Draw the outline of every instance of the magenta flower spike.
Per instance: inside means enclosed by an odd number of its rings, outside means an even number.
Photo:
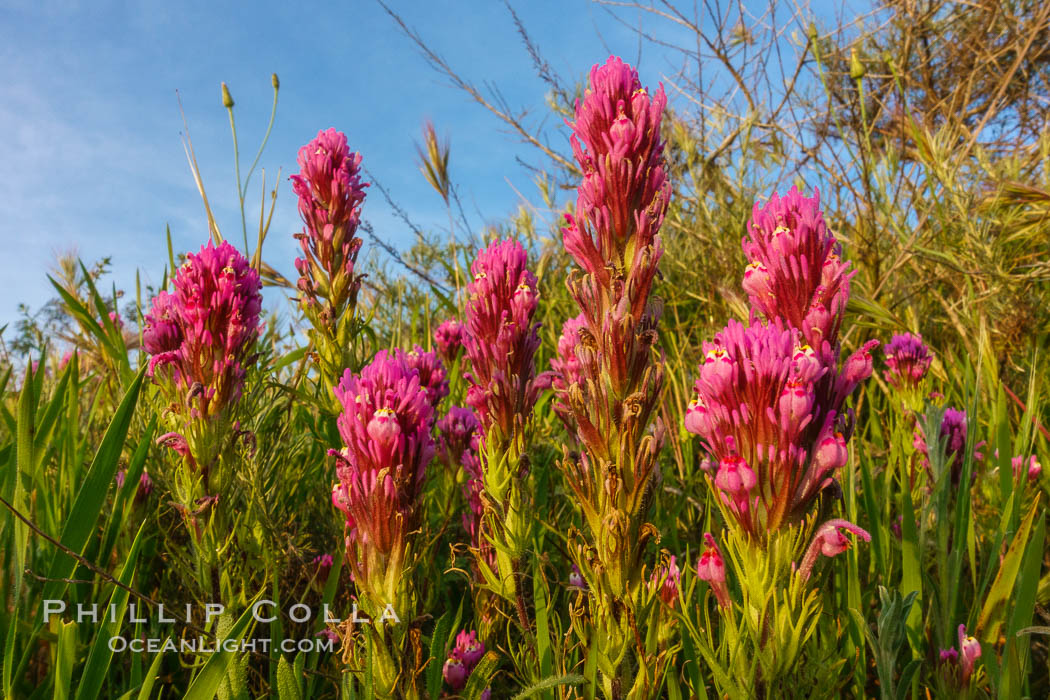
[[[505,440],[514,435],[516,422],[527,422],[538,394],[534,356],[539,346],[538,323],[533,323],[538,297],[536,276],[527,268],[527,255],[520,243],[508,240],[495,242],[478,254],[471,266],[472,280],[467,286],[467,298],[465,346],[471,369],[467,376],[470,383],[467,400],[477,413],[486,435],[493,439],[492,430],[497,431],[498,439]]]
[[[297,161],[301,172],[290,177],[305,227],[296,237],[300,242],[304,257],[296,259],[295,265],[301,276],[298,286],[304,294],[304,303],[311,303],[319,298],[328,299],[340,296],[337,291],[346,292],[353,282],[354,265],[361,241],[354,236],[360,221],[360,209],[368,183],[363,183],[360,176],[361,154],[349,152],[346,134],[331,128],[318,133],[317,137],[299,150]],[[336,285],[347,288],[337,290]]]
[[[657,235],[669,201],[671,189],[665,173],[660,125],[667,98],[661,86],[652,97],[641,85],[637,71],[617,57],[610,57],[604,65],[593,67],[584,100],[577,102],[571,142],[574,155],[583,172],[583,180],[578,187],[577,218],[568,217],[563,240],[566,249],[583,270],[604,287],[611,282],[609,266],[628,271],[631,281],[642,285],[637,296],[644,301],[647,297],[662,249]]]
[[[460,651],[461,657],[468,669],[473,670],[485,654],[485,646],[477,637],[477,632],[474,630],[462,630],[457,635],[455,643],[455,648]]]
[[[443,668],[443,676],[446,682],[456,692],[464,687],[469,676],[485,654],[485,645],[478,640],[476,631],[472,630],[468,633],[465,629],[457,634],[455,645],[450,651],[447,659]]]
[[[884,375],[887,383],[899,390],[913,390],[918,388],[927,374],[933,359],[933,355],[920,336],[909,333],[895,334],[889,343],[883,346],[887,369]]]
[[[946,408],[940,428],[940,435],[942,439],[947,438],[946,450],[951,459],[958,458],[964,451],[967,440],[967,413],[953,408]]]
[[[330,451],[338,457],[336,473],[339,481],[333,493],[333,502],[346,516],[348,543],[348,562],[359,587],[382,606],[394,600],[396,586],[406,562],[410,536],[418,527],[420,497],[425,470],[435,452],[431,432],[434,422],[434,413],[425,388],[421,385],[418,371],[409,366],[405,354],[382,351],[357,375],[347,370],[334,392],[343,409],[336,422],[345,447],[340,451]]]
[[[445,681],[453,691],[461,690],[465,685],[469,673],[461,657],[459,650],[454,648],[450,653],[442,669],[442,674]]]
[[[663,305],[651,296],[663,250],[659,233],[671,196],[660,126],[667,101],[662,85],[654,93],[643,88],[636,69],[612,56],[602,65],[593,66],[583,99],[577,101],[570,140],[581,174],[574,215],[568,215],[562,231],[564,248],[580,268],[571,271],[566,284],[581,313],[564,326],[552,383],[556,393],[556,411],[580,444],[579,456],[567,454],[561,465],[568,486],[581,509],[586,528],[571,539],[571,555],[591,586],[589,604],[603,613],[595,614],[596,634],[605,641],[599,662],[607,695],[620,664],[634,651],[626,617],[643,601],[643,553],[655,530],[647,522],[660,477],[657,458],[667,430],[656,414],[665,375],[656,331]],[[638,651],[634,664],[640,677],[635,683],[651,683],[650,674],[660,672],[657,661]]]
[[[1041,464],[1033,453],[1026,461],[1022,456],[1013,457],[1011,461],[1012,469],[1015,477],[1019,482],[1022,478],[1026,478],[1030,482],[1038,481],[1042,470]]]
[[[802,521],[820,491],[833,483],[835,473],[848,461],[852,416],[844,402],[873,371],[871,352],[878,341],[869,341],[841,362],[838,336],[850,289],[849,263],[841,259],[841,248],[823,221],[818,193],[809,199],[794,188],[783,198],[774,193],[764,208],[756,203],[742,246],[750,261],[742,282],[753,306],[748,327],[732,320],[711,344],[706,342],[695,397],[685,409],[685,429],[702,437],[714,472],[710,476],[728,514],[749,534],[762,537],[786,523]]]
[[[178,314],[178,302],[175,295],[161,290],[153,299],[150,310],[145,317],[145,326],[143,330],[143,345],[146,351],[154,357],[166,353],[175,351],[180,347],[183,337]],[[151,358],[150,372],[152,372],[154,363]]]
[[[205,469],[210,468],[219,451],[223,436],[229,429],[227,415],[240,398],[248,364],[258,335],[262,300],[260,277],[242,254],[226,241],[216,246],[210,241],[196,255],[191,253],[173,277],[173,293],[161,292],[153,300],[143,328],[143,346],[150,355],[149,373],[167,386],[171,404],[185,411],[182,433],[174,432],[162,436],[163,442]],[[212,423],[221,435],[210,435],[208,426]]]
[[[298,209],[305,228],[294,236],[300,243],[302,257],[296,258],[300,307],[312,326],[309,333],[314,345],[322,383],[326,388],[338,381],[344,369],[360,366],[354,340],[362,325],[354,313],[363,276],[354,270],[362,241],[357,235],[367,183],[361,181],[361,155],[350,151],[345,134],[329,127],[298,151],[299,174],[291,176],[293,190],[298,197]],[[330,403],[329,409],[336,412],[339,407]]]
[[[245,373],[243,363],[258,334],[262,298],[259,275],[233,246],[225,242],[217,246],[209,241],[197,255],[190,254],[173,279],[174,294],[161,293],[154,299],[143,334],[147,350],[154,350],[150,368],[155,374],[158,367],[171,368],[176,385],[187,392],[185,399],[195,415],[205,418],[216,414],[239,398]]]
[[[844,415],[843,401],[858,384],[858,377],[838,376],[801,342],[797,331],[775,324],[763,325],[756,321],[747,327],[733,320],[704,347],[706,357],[695,385],[697,395],[686,410],[685,428],[700,436],[717,466],[712,481],[729,512],[748,533],[758,534],[804,516],[821,489],[829,485],[835,472],[847,462],[848,450],[840,416]]]
[[[818,192],[808,199],[794,186],[784,198],[774,193],[763,208],[756,202],[743,242],[743,249],[751,263],[745,271],[743,286],[749,295],[752,307],[767,319],[782,319],[784,323],[801,331],[807,343],[819,353],[824,353],[824,342],[835,347],[850,288],[849,263],[841,260],[841,249],[823,221]]]
[[[965,458],[965,452],[967,441],[968,424],[966,411],[954,409],[950,407],[945,409],[939,431],[939,439],[944,442],[945,456],[945,465],[950,471],[952,483],[958,483]],[[913,438],[913,447],[924,456],[923,462],[926,468],[930,468],[929,455],[929,446],[922,426],[916,426]],[[976,450],[985,444],[982,442],[975,446],[974,459],[982,459],[982,454]]]
[[[145,468],[140,476],[138,490],[137,488],[135,496],[136,502],[140,503],[146,500],[153,488],[153,482]]]
[[[526,552],[532,520],[527,511],[529,501],[524,480],[528,473],[527,434],[535,404],[544,383],[536,374],[535,354],[539,346],[538,324],[533,319],[537,306],[537,279],[527,266],[527,254],[519,242],[509,240],[496,241],[478,253],[470,268],[473,278],[467,286],[465,349],[471,370],[464,375],[469,383],[466,401],[476,411],[481,427],[477,456],[480,480],[469,480],[466,489],[471,511],[463,516],[474,543],[472,549],[479,578],[487,588],[517,607],[519,625],[526,627],[524,595],[517,587],[522,559]],[[480,515],[475,510],[485,504]]]

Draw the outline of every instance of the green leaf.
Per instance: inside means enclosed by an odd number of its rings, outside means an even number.
[[[278,666],[277,675],[278,694],[279,700],[301,700],[302,696],[297,680],[291,666],[285,657],[281,656]]]
[[[77,625],[74,621],[66,623],[59,623],[58,644],[57,658],[54,670],[54,700],[66,700],[69,696],[70,686],[72,678],[73,667],[76,655],[77,637],[76,631]]]
[[[442,679],[442,669],[446,648],[446,643],[451,633],[452,627],[452,612],[448,609],[438,620],[432,633],[429,651],[430,656],[429,664],[426,670],[425,681],[428,697],[437,698],[440,691]],[[462,609],[462,598],[459,607]]]
[[[463,695],[466,700],[479,700],[484,690],[490,686],[491,682],[497,671],[500,661],[500,656],[494,651],[488,651],[473,670],[463,691]]]
[[[594,700],[596,695],[597,681],[597,666],[598,646],[592,641],[586,648],[586,655],[584,664],[585,690],[585,696],[586,700]],[[595,634],[593,628],[589,626],[588,629],[591,635]]]
[[[31,472],[34,461],[34,439],[36,400],[33,393],[32,365],[26,367],[26,377],[19,397],[16,442],[17,446],[13,487],[12,506],[21,513],[26,514],[27,510],[24,489],[22,485],[22,476]],[[5,510],[5,518],[11,520],[14,543],[13,597],[14,605],[5,639],[2,681],[3,697],[14,697],[14,651],[17,644],[17,624],[19,617],[19,598],[21,594],[28,541],[28,527],[24,522]]]
[[[374,697],[373,688],[373,660],[374,646],[373,635],[369,633],[365,635],[366,639],[366,663],[364,675],[364,697],[370,700]]]
[[[549,601],[545,584],[545,578],[539,569],[533,577],[533,597],[535,605],[536,634],[535,632],[536,650],[540,665],[540,676],[546,678],[550,677],[552,673],[552,655],[550,645],[550,634],[548,614]],[[544,693],[545,699],[553,696],[548,693]]]
[[[1005,617],[1008,601],[1012,598],[1015,585],[1029,538],[1029,534],[1035,517],[1039,511],[1039,498],[1037,497],[1014,537],[1002,563],[986,599],[977,623],[977,630],[983,642],[993,645],[997,642]]]
[[[288,353],[281,357],[273,364],[272,369],[273,373],[275,374],[286,367],[302,359],[306,354],[309,348],[308,346],[304,346]]]
[[[144,368],[138,374],[119,406],[102,440],[70,512],[66,518],[60,539],[62,544],[78,554],[83,554],[88,539],[95,530],[95,524],[104,504],[107,492],[114,478],[127,435],[145,373]],[[70,577],[78,563],[63,551],[55,550],[47,577],[52,580],[45,585],[43,599],[59,599],[68,584],[62,580]]]
[[[113,341],[86,307],[49,275],[48,279],[56,290],[69,312],[91,335],[95,337],[104,348],[107,354],[112,357],[118,357],[119,353]]]
[[[1029,649],[1027,644],[1019,645],[1017,641],[1018,632],[1033,619],[1041,565],[1044,553],[1044,542],[1046,521],[1045,517],[1040,519],[1027,547],[1006,635],[1006,646],[1005,661],[999,690],[1002,697],[1013,697],[1019,695],[1023,678],[1022,666],[1026,663]]]
[[[1040,635],[1050,636],[1050,626],[1032,626],[1021,629],[1017,633],[1018,636],[1037,634]]]
[[[148,671],[144,680],[138,696],[138,700],[149,700],[151,692],[161,665],[163,658],[163,653],[157,653]]]
[[[902,578],[899,591],[905,596],[912,592],[916,592],[916,599],[920,604],[912,608],[907,620],[909,639],[914,649],[919,648],[921,633],[921,612],[923,597],[919,537],[914,508],[908,483],[904,478],[901,495],[903,503],[902,534]]]
[[[53,429],[57,423],[57,419],[65,405],[65,398],[70,382],[72,367],[67,366],[37,426],[34,441],[34,452],[38,461],[45,452],[46,443],[50,441]],[[36,472],[36,464],[32,470]]]
[[[221,649],[211,654],[201,671],[193,681],[184,696],[184,700],[213,700],[221,684],[232,661],[236,658],[237,652]],[[222,639],[234,639],[238,641],[242,639],[252,618],[251,603]]]
[[[895,697],[901,699],[906,698],[908,693],[908,687],[911,683],[913,678],[920,668],[922,664],[921,659],[912,659],[903,669],[896,687]]]
[[[547,678],[536,683],[516,695],[513,700],[524,700],[535,696],[546,690],[557,687],[564,686],[572,686],[581,684],[585,682],[583,675],[573,674],[567,674],[562,676]]]
[[[111,638],[119,634],[120,624],[128,605],[130,593],[124,588],[116,586],[110,597],[110,605],[105,608],[106,611],[115,610],[117,615],[111,616],[117,620],[107,622],[98,629],[90,650],[77,690],[76,699],[99,697],[114,654],[109,643]],[[146,525],[144,520],[138,531],[120,574],[116,579],[125,586],[130,586],[133,579]]]
[[[103,532],[101,552],[111,552],[119,533],[123,530],[132,510],[146,459],[149,453],[158,419],[155,415],[150,421],[140,438],[139,443],[128,465],[125,475],[124,487],[117,490],[117,494],[112,507],[112,515],[108,518]]]

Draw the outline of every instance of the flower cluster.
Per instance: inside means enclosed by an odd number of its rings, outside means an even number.
[[[660,133],[660,124],[667,99],[661,86],[652,97],[641,85],[637,71],[617,57],[610,57],[605,65],[592,67],[590,83],[583,100],[577,102],[571,140],[574,155],[584,175],[578,190],[576,218],[568,216],[563,239],[566,249],[583,270],[605,288],[610,285],[614,271],[627,272],[627,284],[637,286],[637,298],[644,304],[647,299],[661,251],[658,235],[669,202],[671,189],[664,168],[664,145]]]
[[[849,396],[873,372],[870,352],[878,343],[870,340],[841,364],[838,335],[849,294],[849,264],[840,258],[841,250],[823,222],[818,195],[807,199],[794,187],[785,198],[774,194],[764,208],[756,204],[742,247],[751,261],[742,284],[752,300],[752,319],[748,327],[733,321],[709,343],[704,344],[705,355],[696,384],[697,397],[687,406],[685,428],[703,438],[705,447],[717,469],[712,481],[732,518],[749,534],[758,535],[803,518],[821,490],[832,484],[835,472],[847,462],[852,420],[844,405]]]
[[[147,471],[143,470],[134,494],[134,500],[136,504],[144,502],[152,491],[153,486],[153,482]],[[126,476],[126,470],[122,469],[116,473],[115,479],[118,489],[124,487]]]
[[[748,327],[732,320],[710,343],[704,343],[705,359],[695,386],[697,397],[687,406],[685,428],[700,436],[718,468],[712,480],[730,514],[743,529],[754,535],[778,528],[783,522],[799,520],[805,515],[821,490],[832,482],[833,475],[849,458],[846,444],[850,429],[842,404],[866,375],[863,368],[851,371],[849,361],[840,373],[824,364],[812,348],[804,344],[797,331],[774,322],[766,325],[753,321]],[[863,355],[855,355],[858,364],[864,364]]]
[[[171,391],[171,406],[178,412],[188,410],[187,435],[169,434],[200,464],[207,467],[218,449],[217,445],[199,444],[208,441],[188,424],[194,422],[201,425],[226,416],[227,411],[240,397],[248,363],[258,335],[262,299],[260,276],[243,255],[226,241],[216,246],[210,241],[195,255],[190,253],[173,278],[173,292],[160,292],[153,300],[143,328],[143,346],[150,355],[149,374],[165,381]]]
[[[1021,456],[1012,457],[1011,466],[1015,479],[1019,481],[1026,477],[1029,482],[1037,481],[1041,474],[1042,467],[1035,454],[1033,454],[1026,460]]]
[[[487,437],[493,429],[501,440],[508,440],[517,433],[530,414],[538,395],[534,357],[540,343],[538,332],[539,324],[533,322],[538,300],[536,276],[527,268],[527,255],[519,242],[497,241],[478,253],[471,266],[472,280],[467,286],[466,332],[464,342],[471,366],[467,402],[476,410]]]
[[[563,231],[564,247],[582,269],[571,272],[566,284],[582,313],[564,325],[554,379],[559,414],[571,425],[585,450],[579,459],[565,462],[567,481],[582,506],[587,523],[595,539],[607,543],[598,554],[599,561],[611,565],[613,551],[628,552],[626,568],[640,570],[651,481],[657,471],[656,457],[665,433],[658,420],[654,432],[649,429],[663,381],[663,365],[653,359],[660,305],[649,298],[663,248],[658,233],[668,206],[671,189],[665,173],[660,123],[666,99],[662,86],[652,95],[642,87],[637,71],[617,57],[610,57],[604,65],[594,65],[584,98],[576,104],[571,143],[584,177],[578,188],[576,218],[568,216]],[[616,595],[622,594],[629,571],[614,572]],[[617,485],[607,492],[609,482]]]
[[[811,198],[804,197],[794,186],[784,198],[774,193],[764,208],[756,202],[742,247],[750,262],[745,271],[742,286],[749,296],[752,308],[769,320],[778,319],[801,332],[804,340],[820,354],[824,354],[824,342],[835,345],[849,295],[850,281],[849,263],[841,259],[841,248],[825,225],[819,203],[819,191]]]
[[[354,340],[362,325],[355,312],[362,276],[354,271],[362,240],[356,236],[367,183],[361,182],[361,155],[349,151],[346,135],[330,127],[300,149],[298,155],[299,174],[291,176],[304,229],[295,235],[300,244],[303,256],[295,259],[295,266],[300,276],[297,284],[300,294],[300,305],[312,327],[309,334],[316,355],[321,383],[325,389],[335,383],[345,368],[359,366]],[[339,406],[329,403],[329,409],[336,412]]]
[[[461,690],[465,685],[470,674],[484,656],[485,652],[485,646],[477,637],[476,631],[472,630],[468,633],[465,629],[457,634],[455,646],[451,649],[442,670],[443,677],[453,691]]]
[[[923,341],[921,335],[914,335],[910,333],[894,334],[889,343],[883,346],[887,367],[885,378],[889,384],[899,390],[914,390],[920,386],[927,373],[934,358],[928,347]]]
[[[958,643],[958,651],[954,648],[940,650],[940,661],[950,671],[950,679],[956,687],[963,688],[969,685],[977,660],[981,655],[981,645],[974,637],[967,635],[965,624],[960,624],[957,631]]]
[[[408,535],[418,527],[420,493],[424,479],[424,472],[435,451],[431,433],[434,422],[434,411],[418,371],[409,365],[406,354],[381,351],[358,375],[347,370],[334,392],[343,409],[336,422],[345,446],[341,451],[332,451],[338,458],[336,474],[339,480],[333,491],[333,502],[346,516],[349,563],[357,585],[385,603],[394,600],[393,591],[405,562]]]
[[[311,564],[315,569],[313,580],[318,587],[323,587],[326,583],[329,575],[334,564],[334,558],[328,553],[315,556],[311,561]]]
[[[464,342],[464,330],[462,325],[457,319],[445,319],[435,330],[433,334],[433,341],[439,355],[446,364],[452,365],[457,358]]]
[[[321,300],[327,300],[326,319],[333,322],[348,302],[352,304],[360,284],[360,277],[355,277],[354,268],[361,241],[355,234],[360,222],[360,209],[368,184],[360,182],[361,155],[349,152],[346,135],[330,127],[300,149],[298,155],[299,174],[291,176],[294,191],[299,200],[299,211],[306,227],[297,235],[304,257],[295,259],[295,266],[300,275],[298,287],[302,294],[301,301],[306,306],[316,304]]]
[[[524,480],[529,470],[526,439],[533,409],[545,382],[536,374],[535,354],[539,346],[538,324],[533,321],[538,299],[536,276],[527,268],[527,253],[518,241],[496,241],[478,253],[471,266],[473,278],[467,285],[465,348],[470,364],[466,402],[476,411],[481,427],[478,446],[462,464],[469,477],[464,489],[470,509],[463,517],[473,545],[471,549],[479,578],[489,590],[517,606],[519,624],[526,627],[524,594],[517,585],[533,519],[528,512],[529,498]]]

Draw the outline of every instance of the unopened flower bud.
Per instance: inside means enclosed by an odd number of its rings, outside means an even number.
[[[850,77],[854,80],[859,80],[863,78],[865,74],[865,68],[857,53],[856,49],[851,49],[850,54]]]

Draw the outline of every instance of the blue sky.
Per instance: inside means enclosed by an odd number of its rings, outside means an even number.
[[[132,292],[136,267],[148,281],[158,283],[166,256],[164,229],[170,225],[177,251],[195,249],[206,240],[205,216],[184,156],[176,91],[180,94],[206,188],[225,235],[240,241],[229,124],[220,102],[220,81],[228,82],[234,98],[244,169],[251,160],[268,119],[271,99],[270,73],[277,72],[281,82],[277,121],[261,163],[271,183],[281,167],[281,191],[264,257],[289,275],[297,246],[290,235],[300,227],[287,176],[295,171],[296,150],[320,129],[333,126],[345,132],[371,172],[420,224],[438,226],[445,220],[443,203],[417,172],[415,146],[422,122],[429,117],[452,142],[451,168],[469,211],[495,223],[521,201],[513,189],[532,196],[531,176],[514,162],[516,154],[537,159],[491,115],[433,72],[378,4],[363,0],[324,4],[312,10],[296,3],[3,1],[0,5],[0,159],[9,175],[0,193],[0,272],[4,278],[0,324],[14,320],[19,301],[36,307],[51,295],[45,275],[58,252],[75,248],[86,262],[112,255],[116,283]],[[497,84],[513,106],[532,109],[536,120],[544,116],[545,85],[536,77],[505,6],[495,2],[396,2],[391,5],[468,79]],[[554,67],[570,81],[612,52],[637,57],[637,38],[599,6],[582,1],[550,2],[520,2],[519,14]],[[400,246],[412,239],[405,225],[395,219],[379,193],[372,189],[364,211],[380,235]],[[261,179],[255,174],[249,196],[251,211],[257,211]],[[656,83],[667,66],[644,68],[644,83]]]
[[[195,250],[207,239],[205,216],[182,149],[183,125],[176,98],[178,89],[210,201],[226,236],[240,242],[229,125],[220,100],[220,82],[227,82],[235,100],[243,168],[250,163],[267,122],[272,96],[270,74],[276,72],[282,82],[276,123],[262,162],[269,184],[281,168],[279,201],[263,257],[290,276],[297,246],[291,236],[300,226],[287,176],[295,172],[296,149],[329,125],[345,132],[371,172],[420,225],[439,228],[446,221],[443,203],[417,171],[415,145],[425,118],[452,141],[451,169],[475,228],[499,221],[536,192],[529,173],[515,162],[516,155],[541,164],[537,154],[495,118],[434,72],[376,1],[362,0],[320,4],[142,1],[0,0],[0,160],[8,174],[0,194],[0,273],[4,279],[0,308],[0,325],[15,319],[19,301],[36,308],[52,294],[45,275],[59,252],[75,248],[86,263],[112,255],[115,283],[132,294],[136,268],[146,282],[159,283],[166,255],[164,227],[170,225],[176,250]],[[445,3],[391,0],[391,5],[461,74],[477,84],[496,84],[513,107],[531,110],[530,124],[545,117],[556,128],[544,105],[546,86],[536,75],[504,3],[477,0]],[[615,52],[633,63],[639,56],[638,36],[628,25],[640,19],[637,10],[618,10],[619,22],[606,7],[582,0],[528,0],[515,3],[520,17],[547,59],[566,82],[582,78],[593,64]],[[363,213],[381,236],[401,247],[412,237],[373,187]],[[643,84],[654,85],[679,67],[665,50],[644,46],[639,67]],[[671,41],[682,38],[668,24],[657,25],[647,16],[646,27]],[[249,193],[249,211],[257,211],[261,180],[256,172]],[[568,128],[553,131],[555,146],[567,148]]]

